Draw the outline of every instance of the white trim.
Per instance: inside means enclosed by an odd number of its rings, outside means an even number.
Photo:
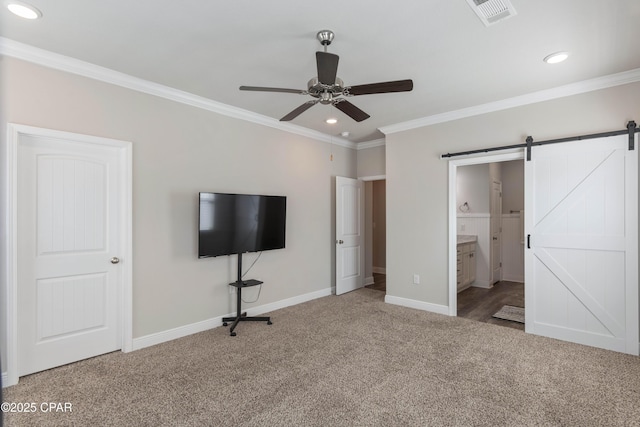
[[[384,138],[379,139],[370,141],[357,143],[357,145],[356,149],[359,150],[378,147],[381,146],[385,146],[386,142]]]
[[[459,218],[490,218],[490,213],[459,213],[458,211],[457,216]]]
[[[359,145],[348,140],[309,129],[236,107],[228,105],[203,97],[139,78],[80,60],[41,49],[6,38],[0,36],[0,55],[8,56],[85,77],[163,98],[230,117],[239,119],[274,128],[313,139],[352,149],[356,149]],[[377,144],[377,140],[372,142]]]
[[[276,119],[159,84],[90,63],[25,44],[0,36],[0,54],[59,70],[167,99],[227,116],[282,130],[294,134],[352,149],[358,150],[387,145],[385,138],[357,143],[338,137],[302,127],[291,123],[281,122]],[[412,129],[526,105],[640,81],[640,68],[600,77],[506,99],[429,116],[422,118],[382,127],[378,129],[386,135]]]
[[[17,251],[17,170],[17,133],[9,123],[7,133],[7,141],[5,145],[5,197],[6,219],[5,226],[6,238],[3,247],[3,253],[6,269],[2,284],[5,292],[5,300],[6,348],[6,359],[4,363],[6,367],[6,375],[3,379],[3,386],[7,386],[17,384],[18,378],[17,324],[16,320],[17,312],[17,302],[16,287],[9,285],[17,283],[17,261],[16,257]]]
[[[640,67],[627,71],[573,83],[553,88],[530,93],[523,95],[443,113],[379,128],[380,131],[387,135],[418,128],[499,111],[550,100],[561,98],[640,81]]]
[[[503,275],[502,279],[500,280],[504,281],[520,283],[524,283],[524,275],[520,276],[515,276]]]
[[[7,269],[4,282],[6,297],[7,380],[5,385],[13,385],[18,383],[18,364],[17,341],[18,337],[17,314],[17,187],[18,160],[17,155],[21,135],[70,140],[85,143],[104,145],[120,149],[121,160],[125,163],[121,178],[125,186],[125,192],[120,195],[122,208],[120,215],[124,225],[121,237],[124,246],[122,256],[122,286],[119,292],[121,297],[119,311],[121,322],[121,343],[122,351],[131,351],[132,347],[133,316],[132,311],[132,194],[132,146],[131,142],[79,134],[9,123],[7,127],[6,162],[6,195],[7,219],[6,223],[7,237],[3,250]]]
[[[372,267],[372,272],[374,273],[385,274],[386,276],[386,268],[384,267],[374,267],[376,266]]]
[[[448,314],[451,316],[457,316],[457,232],[456,226],[458,217],[478,215],[489,218],[489,214],[459,214],[457,211],[457,167],[478,164],[482,164],[524,159],[524,149],[511,150],[497,154],[481,154],[477,156],[461,158],[455,158],[449,159],[448,170],[448,203],[449,241],[448,263],[449,291]],[[477,279],[474,283],[481,284]]]
[[[133,340],[133,350],[137,350],[170,341],[190,335],[212,329],[221,326],[223,317],[228,317],[235,316],[235,313],[213,318],[165,331],[144,336]],[[327,296],[332,294],[331,288],[327,288],[322,290],[301,295],[261,306],[251,308],[247,310],[247,315],[251,316],[255,316],[274,311],[283,308],[299,304]]]
[[[639,301],[640,293],[638,257],[638,245],[639,241],[638,234],[638,155],[637,150],[639,139],[637,132],[634,136],[636,150],[627,151],[625,163],[625,201],[625,217],[627,233],[626,252],[626,275],[627,285],[625,299],[626,320],[625,353],[640,356],[640,346],[638,346],[638,340],[640,333],[640,310]]]
[[[359,180],[366,181],[371,181],[386,180],[386,175],[379,175],[375,176],[372,176],[358,177]]]
[[[475,287],[479,288],[490,289],[494,286],[493,285],[490,281],[486,280],[475,280],[471,285],[471,287]]]
[[[385,298],[385,303],[426,311],[445,315],[449,315],[449,310],[448,306],[436,304],[394,296],[386,295]]]

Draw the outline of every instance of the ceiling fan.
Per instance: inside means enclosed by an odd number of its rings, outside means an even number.
[[[333,41],[334,33],[329,30],[323,30],[317,33],[317,38],[324,47],[324,52],[316,51],[317,76],[308,81],[307,90],[249,86],[240,86],[239,90],[250,91],[279,92],[309,95],[316,99],[308,101],[298,107],[280,119],[280,121],[288,121],[292,120],[317,103],[333,105],[357,122],[365,120],[371,116],[348,101],[343,97],[372,94],[411,91],[414,87],[411,79],[392,81],[351,86],[345,86],[342,80],[337,77],[337,71],[339,56],[327,52],[327,47]]]

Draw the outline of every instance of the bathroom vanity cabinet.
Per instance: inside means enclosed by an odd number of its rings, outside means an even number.
[[[459,292],[469,287],[476,280],[476,236],[458,236],[457,253],[457,291]]]

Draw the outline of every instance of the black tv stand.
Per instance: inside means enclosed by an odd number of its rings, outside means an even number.
[[[229,322],[233,322],[230,329],[230,336],[236,336],[236,332],[234,331],[239,322],[244,321],[265,321],[268,325],[272,324],[270,317],[266,316],[253,317],[247,316],[247,312],[241,313],[241,292],[243,288],[261,285],[263,282],[254,279],[246,280],[242,280],[242,254],[238,253],[237,281],[228,284],[237,288],[236,291],[237,300],[236,304],[237,310],[237,315],[234,317],[223,317],[222,321],[223,326],[227,326]]]

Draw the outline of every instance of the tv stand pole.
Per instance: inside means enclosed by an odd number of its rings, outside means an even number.
[[[233,286],[237,288],[236,292],[237,300],[236,304],[237,314],[235,317],[224,317],[222,320],[223,326],[227,326],[229,322],[233,322],[230,329],[230,336],[236,336],[236,332],[234,331],[239,322],[246,321],[266,321],[268,325],[272,324],[270,317],[249,317],[246,312],[242,313],[241,310],[241,300],[242,302],[241,294],[242,288],[250,287],[262,284],[264,282],[252,279],[244,281],[242,279],[242,252],[237,255],[238,259],[237,274],[237,281],[229,284],[229,286]]]

